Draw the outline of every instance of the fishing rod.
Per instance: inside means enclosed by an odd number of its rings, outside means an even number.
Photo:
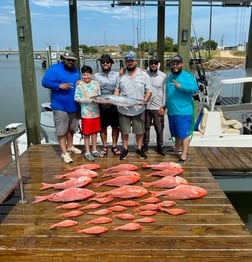
[[[208,105],[209,105],[208,90],[208,83],[207,78],[205,72],[204,66],[202,62],[202,60],[203,60],[201,55],[200,48],[194,25],[192,25],[193,29],[194,36],[195,38],[196,46],[198,53],[198,57],[197,59],[196,52],[194,46],[192,46],[192,52],[194,56],[193,63],[197,73],[197,75],[196,79],[199,87],[200,92],[202,95],[201,99],[199,98],[200,101]],[[199,60],[198,62],[196,61]]]

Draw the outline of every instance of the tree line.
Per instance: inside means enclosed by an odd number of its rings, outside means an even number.
[[[137,48],[131,45],[123,44],[119,44],[119,47],[122,53],[132,50],[138,51],[138,52],[143,54],[147,53],[151,55],[151,54],[156,52],[157,50],[157,42],[145,41],[143,41],[138,44]],[[202,50],[216,50],[218,46],[217,42],[210,40],[205,41],[204,38],[201,37],[197,39],[195,37],[191,37],[190,41],[190,45],[191,51]],[[102,50],[103,51],[112,52],[115,50],[108,50],[110,46],[88,46],[84,44],[80,44],[79,46],[82,50],[84,54],[90,54],[90,55],[98,53]],[[164,52],[172,53],[177,52],[178,48],[178,46],[171,37],[165,37],[164,44]],[[67,50],[71,49],[69,45],[66,49]],[[112,46],[111,49],[113,48]]]

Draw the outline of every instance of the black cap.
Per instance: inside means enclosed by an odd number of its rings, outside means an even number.
[[[113,64],[114,64],[114,60],[111,58],[109,54],[105,54],[101,55],[100,59],[98,59],[100,62],[105,61],[109,61]]]
[[[153,61],[159,62],[159,58],[156,56],[151,56],[149,60],[150,62]]]
[[[171,63],[175,62],[182,63],[183,63],[183,58],[181,56],[177,55],[173,56],[171,59]]]

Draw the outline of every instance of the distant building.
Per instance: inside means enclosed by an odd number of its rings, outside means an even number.
[[[223,47],[223,50],[229,50],[242,51],[246,51],[246,46],[241,44],[234,46],[227,46]]]

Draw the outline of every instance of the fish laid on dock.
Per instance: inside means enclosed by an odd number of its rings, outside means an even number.
[[[102,104],[112,104],[117,106],[128,107],[134,106],[137,105],[144,105],[146,102],[143,100],[138,99],[134,98],[131,98],[126,96],[106,95],[99,95],[94,97],[94,102]]]
[[[102,197],[109,196],[119,198],[134,198],[141,197],[147,194],[148,194],[148,190],[141,186],[138,186],[126,185],[112,190],[99,193],[97,193],[97,197]]]
[[[184,185],[180,184],[181,185],[178,185],[174,188],[162,191],[151,191],[152,195],[153,196],[157,197],[160,196],[164,196],[165,198],[177,200],[194,199],[201,198],[207,195],[207,190],[204,189],[204,188],[197,186],[188,185]]]
[[[71,220],[67,219],[69,220],[64,220],[58,223],[54,224],[49,227],[49,229],[58,228],[62,228],[74,226],[78,224],[78,222],[73,220]]]
[[[53,193],[48,195],[42,196],[35,196],[35,200],[31,203],[36,203],[41,202],[47,200],[54,202],[67,202],[83,200],[88,198],[94,195],[96,193],[93,191],[88,189],[76,188],[68,188],[57,193]]]
[[[119,176],[99,183],[95,183],[92,185],[96,188],[97,188],[103,185],[110,186],[115,186],[119,187],[121,186],[134,184],[140,180],[140,175],[137,174],[125,176]]]
[[[51,184],[47,183],[42,183],[40,190],[43,190],[51,188],[58,189],[64,189],[72,187],[83,187],[90,183],[92,180],[92,178],[88,176],[80,176],[82,177],[75,178],[71,178],[68,180],[64,182]]]

